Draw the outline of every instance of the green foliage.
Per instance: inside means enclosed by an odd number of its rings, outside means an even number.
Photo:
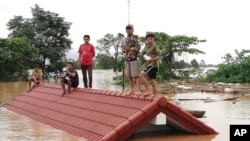
[[[200,40],[196,37],[190,37],[182,35],[170,36],[168,34],[161,32],[154,32],[155,36],[155,43],[158,44],[161,50],[161,63],[158,74],[162,76],[161,77],[166,80],[171,78],[175,78],[178,76],[174,73],[177,72],[173,70],[180,68],[184,66],[187,66],[187,63],[183,62],[178,62],[176,58],[175,59],[176,54],[178,57],[184,53],[193,54],[204,54],[204,52],[195,48],[191,48],[191,46],[196,45],[199,43],[206,42],[206,40]],[[140,59],[141,61],[142,59],[141,64],[145,64],[145,60],[144,62],[142,57],[145,53],[145,51],[142,51],[142,54]],[[140,39],[145,40],[145,36]],[[197,68],[198,64],[196,61],[196,66]]]
[[[179,60],[181,61],[174,61],[173,64],[174,68],[177,69],[183,69],[188,67],[189,69],[190,65],[191,64],[189,64],[183,60]]]
[[[177,55],[182,55],[183,53],[196,54],[204,53],[204,52],[195,48],[191,48],[192,45],[195,45],[202,42],[205,42],[205,40],[197,40],[199,39],[195,37],[179,36],[181,35],[175,36],[169,36],[168,34],[161,32],[155,32],[155,43],[160,46],[161,52],[161,58],[160,62],[161,62],[157,77],[157,81],[162,81],[167,80],[171,78],[177,78],[177,75],[172,71],[178,68],[190,66],[185,62],[184,61],[178,62],[178,60],[174,57]],[[111,34],[106,34],[103,39],[98,40],[98,46],[95,48],[100,52],[96,57],[96,68],[103,69],[110,69],[110,67],[113,67],[114,71],[118,70],[122,70],[124,66],[123,62],[124,62],[122,55],[121,45],[122,39],[125,36],[120,33],[119,32],[117,36],[115,36]],[[143,56],[145,54],[145,50],[141,50],[140,61],[140,67],[142,70],[146,68],[145,64],[146,64],[144,59]],[[142,47],[145,43],[145,35],[144,37],[140,37]],[[110,53],[110,49],[114,48],[115,52],[114,56],[113,57]],[[199,66],[197,62],[194,62],[193,66]]]
[[[100,67],[108,68],[113,67],[114,71],[120,70],[122,69],[121,65],[122,55],[121,43],[124,37],[124,35],[120,33],[119,33],[115,36],[112,34],[107,34],[102,38],[98,40],[97,41],[98,44],[95,49],[99,51],[100,53],[98,54],[100,54],[99,58],[96,57],[99,63],[97,67],[97,68]],[[101,59],[103,57],[109,57],[108,56],[111,57],[113,58],[112,61],[110,60],[108,61],[110,61],[108,66],[104,64],[109,63],[107,62],[104,63],[103,60],[98,60]],[[115,52],[114,55],[111,55],[110,51],[112,48]],[[112,66],[109,65],[112,64]],[[107,56],[104,55],[109,55]],[[105,58],[107,59],[109,58]]]
[[[195,60],[197,59],[193,59],[191,62],[191,66],[194,68],[199,68],[199,65],[197,61]]]
[[[245,58],[245,59],[238,63],[223,64],[219,65],[218,70],[214,72],[207,75],[207,77],[198,79],[201,81],[214,82],[237,83],[249,83],[250,81],[250,70],[249,72],[250,64],[250,58]]]
[[[62,61],[60,60],[65,60],[66,52],[70,50],[72,41],[68,39],[69,33],[68,31],[70,28],[71,23],[64,21],[64,19],[57,14],[49,11],[44,10],[37,5],[32,9],[31,7],[32,18],[24,18],[21,16],[16,16],[7,23],[8,28],[11,32],[8,37],[19,37],[27,39],[30,42],[31,46],[37,49],[37,51],[33,57],[33,59],[30,63],[30,67],[35,63],[41,64],[40,65],[43,70],[45,67],[45,62],[49,62],[51,66],[55,66],[60,67],[54,71],[62,69],[62,65],[56,65]]]
[[[206,65],[205,60],[204,62],[203,58],[199,64],[200,67],[205,67]]]
[[[129,83],[129,81],[127,77],[126,77],[124,73],[124,75],[122,74],[123,75],[118,75],[114,77],[113,76],[114,84],[120,84],[124,85]]]
[[[95,63],[96,61],[95,68],[96,69],[111,69],[114,67],[111,65],[114,60],[114,58],[104,54],[98,54],[95,58]]]
[[[233,63],[238,63],[245,59],[250,57],[250,50],[241,49],[243,50],[239,52],[236,48],[235,52],[236,56],[234,58],[230,53],[226,53],[225,56],[222,57],[223,60],[224,58],[224,63],[228,64]]]
[[[226,53],[228,54],[224,54],[226,55],[221,58],[225,60],[224,61],[223,63],[229,64],[234,62],[234,60],[233,56],[229,53]]]
[[[9,39],[0,39],[0,66],[1,64],[0,75],[1,73],[0,81],[20,81],[27,80],[28,76],[28,74],[29,64],[26,62],[30,62],[33,55],[36,51],[36,49],[32,48],[28,42],[24,39],[20,38],[11,38]]]

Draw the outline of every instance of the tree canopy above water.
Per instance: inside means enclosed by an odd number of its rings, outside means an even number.
[[[28,62],[33,62],[32,58],[34,58],[34,54],[36,51],[36,49],[31,47],[31,46],[27,40],[20,38],[11,38],[9,39],[0,39],[0,66],[1,64],[0,75],[1,73],[0,81],[18,81],[27,80],[28,76],[28,72],[29,66]]]
[[[192,45],[196,45],[199,43],[206,42],[206,40],[200,40],[196,37],[190,37],[182,35],[170,36],[168,34],[161,32],[154,32],[155,36],[155,40],[156,44],[158,44],[161,50],[161,63],[159,73],[160,77],[164,79],[168,79],[173,75],[171,70],[176,68],[175,63],[177,61],[179,61],[174,57],[176,56],[184,54],[182,53],[195,54],[204,54],[204,52],[198,49],[194,48],[192,48]],[[123,61],[122,56],[121,41],[125,36],[120,33],[119,32],[116,36],[109,34],[106,35],[98,41],[98,45],[97,50],[99,50],[100,54],[105,55],[112,57],[113,57],[113,61],[109,64],[113,64],[114,70],[120,69],[122,64],[121,62]],[[145,62],[142,56],[145,53],[142,49],[141,51],[140,60],[142,68],[144,63]],[[141,37],[140,36],[142,46],[145,45],[145,36]],[[96,57],[97,66],[99,62],[102,62],[101,57],[97,58]],[[115,50],[114,55],[109,52],[113,49]]]
[[[60,63],[66,59],[66,54],[71,48],[72,41],[68,38],[69,34],[68,30],[69,31],[71,23],[66,21],[56,13],[50,12],[51,11],[46,11],[42,8],[35,4],[35,8],[31,8],[32,18],[24,18],[21,16],[14,16],[14,18],[9,20],[7,24],[8,28],[11,32],[9,35],[10,38],[17,37],[27,39],[32,47],[38,49],[34,56],[34,62],[29,62],[31,67],[34,63],[38,63],[44,70],[45,66],[45,62],[49,62],[52,66],[56,66],[56,64]],[[63,65],[58,69],[62,69]]]

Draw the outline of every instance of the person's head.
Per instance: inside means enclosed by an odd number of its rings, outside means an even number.
[[[75,67],[74,66],[72,62],[68,62],[67,65],[68,69],[71,70]]]
[[[34,70],[38,70],[39,68],[37,64],[36,64],[33,66]]]
[[[148,44],[150,45],[153,44],[154,40],[155,37],[153,33],[148,33],[146,36],[147,45]]]
[[[74,66],[72,62],[67,62],[67,70],[73,70]]]
[[[89,35],[85,35],[84,34],[83,39],[85,43],[89,43],[90,37]]]
[[[133,34],[134,28],[132,24],[128,24],[126,27],[126,32],[128,36],[134,35]]]

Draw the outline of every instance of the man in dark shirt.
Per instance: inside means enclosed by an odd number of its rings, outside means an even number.
[[[72,92],[71,91],[71,87],[75,88],[78,87],[79,83],[79,79],[77,71],[74,70],[73,63],[69,62],[68,63],[66,67],[66,74],[62,76],[61,77],[61,84],[63,91],[62,95],[61,95],[62,97],[65,93],[66,95],[65,84],[68,85],[68,93]]]

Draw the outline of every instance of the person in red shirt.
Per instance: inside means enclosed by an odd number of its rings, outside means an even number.
[[[82,72],[83,78],[84,87],[87,88],[92,88],[92,70],[93,58],[95,55],[95,50],[93,45],[89,43],[90,39],[90,36],[88,35],[84,35],[83,37],[84,43],[80,45],[78,52],[79,54],[78,59],[78,63],[81,68]],[[88,79],[87,76],[87,71],[88,73]]]

